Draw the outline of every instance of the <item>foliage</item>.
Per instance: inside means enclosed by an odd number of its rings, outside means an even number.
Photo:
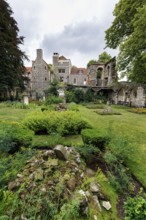
[[[62,103],[63,101],[63,99],[59,97],[52,95],[50,96],[48,96],[45,102],[45,105],[56,104]]]
[[[101,62],[106,63],[110,61],[112,57],[111,56],[110,54],[109,54],[105,51],[99,55],[98,62]]]
[[[120,46],[120,52],[117,61],[118,70],[122,72],[122,76],[127,76],[131,80],[136,82],[145,83],[146,81],[145,70],[146,72],[146,64],[145,66],[146,61],[145,46],[146,42],[145,37],[145,32],[143,31],[146,27],[146,3],[142,0],[138,0],[132,3],[131,0],[125,0],[127,1],[120,0],[118,4],[115,5],[114,14],[115,18],[110,28],[106,32],[106,42],[107,46],[114,49]]]
[[[86,121],[82,119],[80,114],[74,111],[67,111],[59,112],[53,111],[49,112],[45,111],[46,112],[36,112],[35,115],[33,114],[27,117],[24,121],[24,123],[28,128],[32,130],[36,133],[41,133],[50,134],[57,133],[61,135],[79,134],[83,128],[89,127],[89,125]]]
[[[125,220],[142,220],[146,219],[146,196],[145,193],[142,197],[142,195],[137,195],[136,197],[132,198],[128,198],[124,205],[125,209]]]
[[[80,154],[83,158],[85,160],[86,164],[90,165],[96,162],[97,162],[97,161],[100,157],[101,156],[101,152],[100,152],[99,148],[92,145],[86,144],[84,144],[84,145],[76,147],[76,149]]]
[[[34,154],[35,156],[35,151],[30,149],[22,149],[22,150],[12,155],[2,154],[1,153],[0,160],[0,177],[1,175],[0,182],[0,187],[1,189],[6,186],[7,183],[8,185],[8,182],[13,180],[16,176],[16,174],[22,170],[27,160],[31,158]]]
[[[17,123],[1,123],[0,128],[0,151],[5,152],[13,153],[18,150],[22,146],[29,146],[31,143],[33,135],[33,132],[28,129]]]
[[[115,138],[110,135],[111,136],[111,140],[108,146],[108,148],[104,155],[105,163],[106,161],[109,172],[108,170],[108,177],[111,184],[115,189],[118,192],[122,192],[124,189],[124,193],[125,192],[132,189],[130,182],[131,177],[129,171],[126,167],[125,165],[128,158],[132,157],[132,156],[134,152],[134,144],[132,147],[129,140],[125,137],[121,136],[122,137],[119,136]]]
[[[52,79],[54,80],[50,83],[48,90],[45,92],[49,95],[50,94],[54,96],[58,96],[59,83],[56,79]]]
[[[13,96],[12,92],[13,92],[16,86],[22,89],[24,89],[24,76],[25,68],[23,62],[23,60],[27,58],[25,54],[20,50],[19,46],[24,43],[23,42],[23,38],[24,39],[22,36],[18,36],[19,29],[18,28],[17,23],[13,17],[12,16],[13,13],[11,8],[8,3],[4,0],[1,0],[0,3],[0,52],[1,50],[0,57],[0,63],[2,64],[0,67],[0,93],[3,94],[8,92],[9,96]]]
[[[88,68],[91,64],[92,65],[97,64],[97,61],[93,59],[89,61],[87,65]]]
[[[88,129],[84,129],[84,131],[83,129],[81,133],[83,140],[83,142],[88,145],[92,145],[99,148],[102,152],[103,151],[105,147],[108,143],[110,139],[110,138],[106,132],[105,130]]]

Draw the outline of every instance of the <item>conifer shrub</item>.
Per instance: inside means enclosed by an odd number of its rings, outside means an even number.
[[[105,147],[109,142],[110,138],[108,134],[107,134],[105,130],[87,129],[83,129],[81,133],[84,144],[91,145],[92,145],[99,148],[102,152],[105,148]]]
[[[17,123],[1,123],[0,128],[0,151],[3,152],[13,153],[19,150],[21,146],[26,146],[26,147],[30,145],[33,137],[34,133],[30,130]]]
[[[51,111],[49,112],[45,111],[43,112],[37,112],[30,115],[24,120],[24,125],[28,126],[27,127],[35,132],[35,134],[53,134],[57,133],[63,136],[63,135],[80,134],[82,129],[90,127],[90,126],[85,120],[81,118],[81,116],[78,112],[72,111],[65,111],[59,112],[55,111]]]

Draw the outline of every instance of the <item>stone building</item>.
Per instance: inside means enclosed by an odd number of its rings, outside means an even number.
[[[69,78],[69,84],[81,86],[83,85],[87,85],[88,79],[87,73],[87,69],[86,68],[82,68],[72,67],[71,72]]]
[[[33,98],[37,97],[44,96],[44,91],[48,88],[50,80],[50,73],[48,65],[43,59],[43,53],[42,49],[37,49],[37,55],[35,61],[32,61],[32,64],[30,78],[30,86],[29,84],[30,90],[29,89],[31,97]]]
[[[129,106],[138,107],[146,107],[146,85],[135,84],[130,82],[119,82],[117,88],[114,88],[113,86],[113,92],[111,96],[112,102],[115,104],[120,104]]]
[[[59,56],[59,54],[58,53],[54,53],[53,56],[53,67],[55,78],[61,82],[63,82],[69,84],[69,78],[71,71],[72,63],[71,65],[71,60],[66,58],[63,56]]]
[[[103,87],[107,87],[111,85],[111,84],[117,80],[117,73],[115,69],[116,64],[116,60],[114,56],[108,63],[102,63],[98,62],[89,66],[87,69],[88,73],[88,85],[92,86]]]
[[[107,87],[113,83],[117,78],[117,74],[115,68],[116,64],[116,60],[115,57],[111,59],[108,63],[100,63],[98,62],[94,64],[89,66],[87,69],[85,68],[72,67],[70,59],[68,59],[63,56],[59,56],[59,54],[54,52],[53,57],[53,64],[54,72],[56,79],[57,79],[62,82],[69,84],[81,86],[83,85],[90,86]]]

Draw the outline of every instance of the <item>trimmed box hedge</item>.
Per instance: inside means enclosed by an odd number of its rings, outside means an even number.
[[[83,129],[81,133],[84,144],[91,145],[92,145],[99,148],[102,152],[104,150],[106,145],[109,143],[110,139],[110,138],[106,131],[104,130],[88,129]]]

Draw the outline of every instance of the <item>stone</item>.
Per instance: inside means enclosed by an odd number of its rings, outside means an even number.
[[[86,175],[89,177],[93,177],[95,175],[95,171],[91,170],[93,169],[88,168],[86,171]]]
[[[96,215],[92,216],[94,217],[94,220],[98,220],[98,219]]]
[[[54,151],[58,159],[65,160],[67,160],[67,151],[64,147],[63,145],[57,145],[54,149]]]
[[[43,175],[44,173],[42,169],[40,168],[36,170],[35,175],[34,177],[36,181],[39,180],[43,180]]]
[[[58,159],[53,159],[49,158],[49,160],[44,163],[45,167],[47,167],[47,168],[51,166],[56,167],[54,166],[58,166]]]
[[[18,186],[17,182],[13,181],[14,182],[9,182],[8,187],[9,190],[13,190],[14,189]]]
[[[92,196],[92,197],[94,205],[98,210],[99,208],[99,211],[102,211],[101,206],[99,202],[98,197],[95,195]]]
[[[75,189],[76,185],[76,178],[75,177],[71,177],[70,180],[67,181],[67,185],[69,189],[73,191]]]
[[[23,175],[21,174],[17,174],[18,179],[19,178],[23,178]]]
[[[111,205],[109,201],[104,201],[103,200],[102,205],[106,210],[110,210],[111,209]]]
[[[90,191],[93,193],[98,193],[99,191],[99,186],[93,182],[91,182],[90,185]]]
[[[70,175],[69,174],[65,174],[64,177],[65,182],[66,181],[70,179]]]
[[[48,157],[54,157],[55,155],[54,151],[52,150],[48,150],[44,152],[42,156],[43,156],[44,159],[48,159]]]

